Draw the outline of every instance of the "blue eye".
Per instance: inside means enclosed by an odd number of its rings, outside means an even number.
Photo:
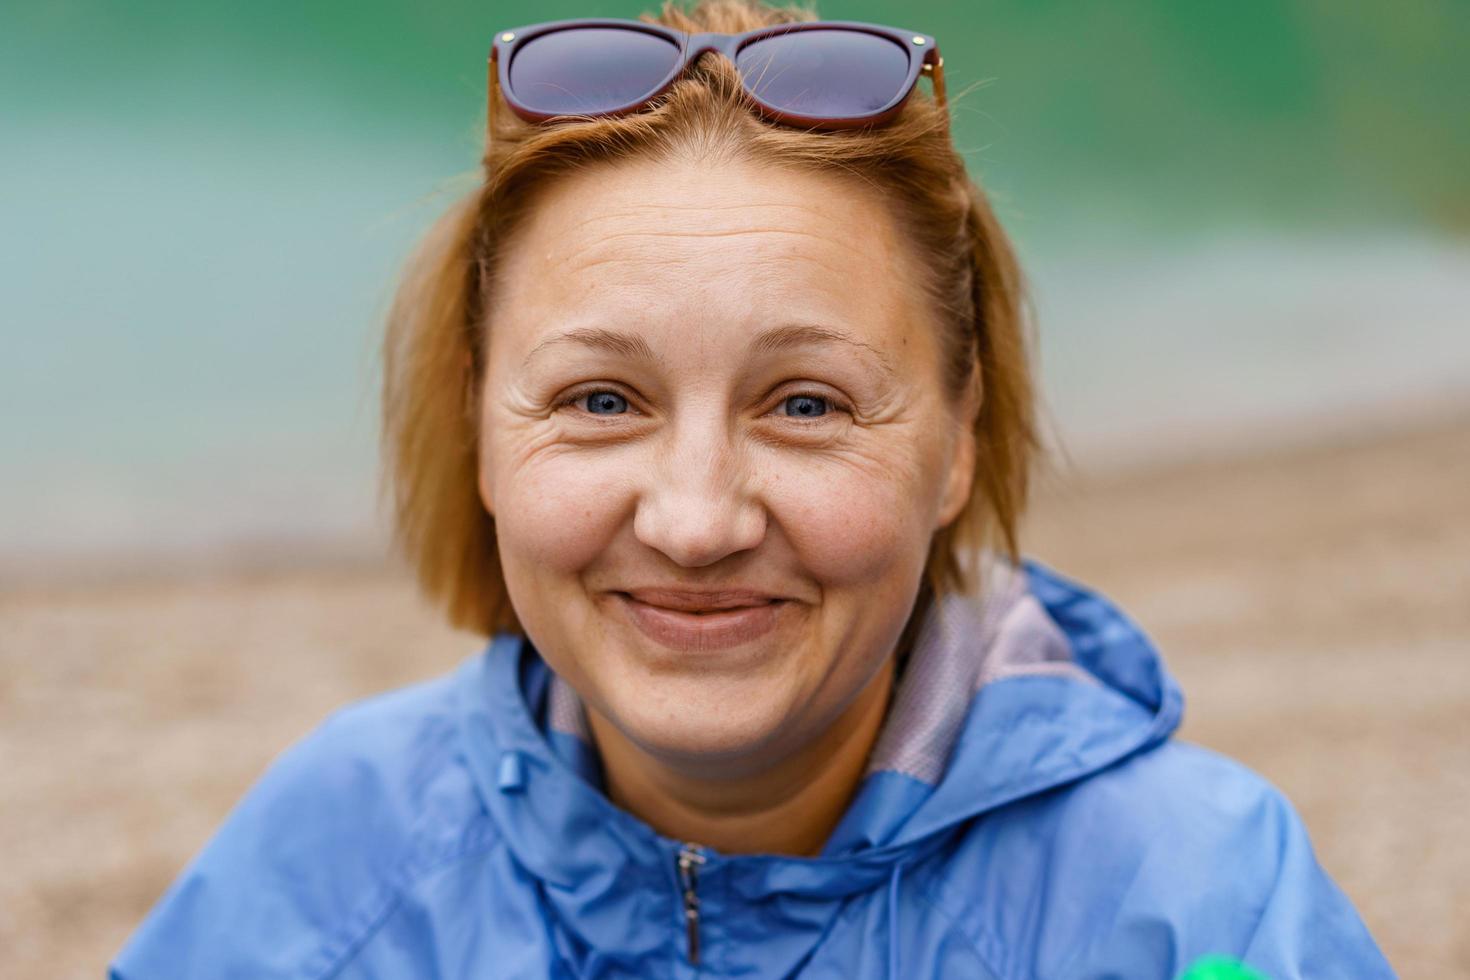
[[[628,402],[624,397],[613,391],[602,390],[591,392],[584,396],[587,402],[587,411],[592,414],[602,414],[607,415],[624,413],[628,408]]]
[[[811,418],[825,415],[828,410],[828,399],[819,396],[806,394],[791,395],[783,401],[783,405],[787,410],[786,414],[792,417]]]

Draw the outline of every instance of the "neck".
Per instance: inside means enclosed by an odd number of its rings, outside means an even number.
[[[862,777],[869,755],[884,720],[893,681],[894,661],[891,656],[849,706],[825,729],[796,752],[747,776],[717,779],[703,778],[659,760],[633,743],[597,711],[587,708],[589,725],[603,764],[609,796],[620,806],[639,817],[666,837],[703,844],[728,853],[771,853],[808,856],[818,854],[847,807]]]

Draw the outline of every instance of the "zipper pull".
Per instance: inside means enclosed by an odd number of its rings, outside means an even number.
[[[677,868],[682,891],[683,910],[685,920],[689,962],[696,966],[699,962],[699,901],[697,893],[697,882],[698,868],[705,863],[705,858],[699,846],[691,843],[684,843],[677,855]]]

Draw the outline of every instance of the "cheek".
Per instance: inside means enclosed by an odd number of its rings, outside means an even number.
[[[862,587],[908,572],[927,553],[928,539],[922,511],[926,499],[918,480],[906,478],[905,471],[865,465],[850,465],[828,461],[825,465],[774,466],[764,492],[773,519],[779,523],[807,571],[829,588]]]
[[[607,548],[627,516],[632,490],[626,479],[626,467],[609,458],[600,461],[583,454],[559,454],[553,451],[523,462],[501,466],[495,474],[497,506],[496,528],[503,560],[522,569],[533,569],[535,574],[573,574],[593,563]]]

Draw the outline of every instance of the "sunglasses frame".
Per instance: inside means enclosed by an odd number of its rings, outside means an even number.
[[[930,77],[936,102],[943,109],[946,104],[942,59],[934,37],[881,25],[850,21],[817,21],[784,23],[737,34],[705,33],[691,34],[665,26],[626,19],[590,18],[546,22],[498,32],[489,53],[487,88],[487,144],[493,128],[497,89],[507,105],[521,118],[531,122],[621,115],[638,110],[668,90],[693,62],[708,52],[718,52],[735,64],[741,49],[759,40],[803,31],[840,29],[875,35],[896,42],[909,56],[908,76],[892,100],[876,111],[853,117],[812,116],[782,110],[761,100],[744,84],[745,95],[764,117],[783,124],[822,129],[844,129],[884,123],[896,115],[911,95],[921,75]],[[581,28],[611,28],[638,31],[674,42],[681,53],[673,68],[651,93],[628,103],[594,113],[546,113],[530,108],[515,97],[508,74],[516,49],[539,36]]]

